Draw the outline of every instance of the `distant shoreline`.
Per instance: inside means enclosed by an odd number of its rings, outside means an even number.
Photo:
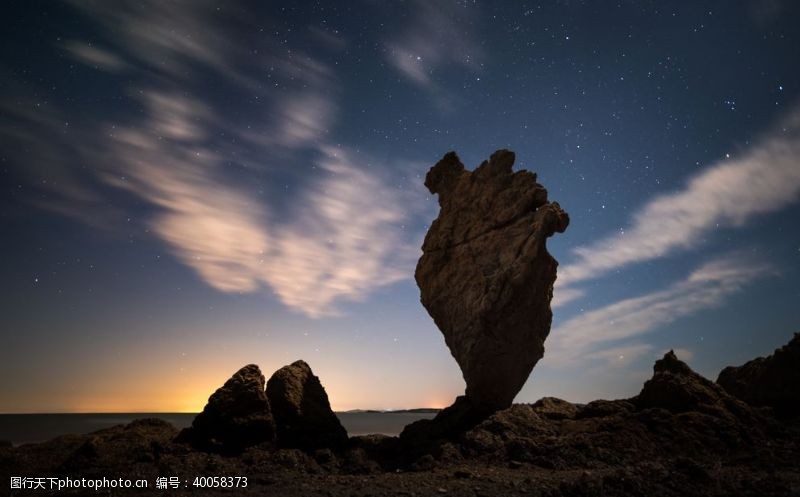
[[[443,410],[439,408],[413,408],[411,409],[381,410],[367,409],[366,410],[358,409],[343,411],[334,411],[338,414],[365,413],[380,414],[399,414],[404,413],[427,414],[435,414]]]

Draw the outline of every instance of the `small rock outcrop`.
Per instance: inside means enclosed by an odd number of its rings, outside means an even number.
[[[776,415],[780,417],[795,417],[800,415],[800,333],[796,333],[789,343],[778,349],[770,356],[757,358],[737,367],[727,367],[720,372],[717,382],[729,393],[753,406],[770,407],[774,409]]]
[[[638,409],[661,408],[676,414],[692,412],[712,416],[720,420],[724,419],[735,425],[754,425],[758,415],[754,410],[728,393],[720,386],[696,373],[686,364],[678,359],[674,352],[671,350],[655,363],[653,377],[645,383],[639,395],[632,400]]]
[[[466,383],[466,397],[472,405],[479,405],[493,411],[508,407],[524,384],[533,368],[544,352],[543,344],[550,330],[552,315],[550,304],[556,273],[557,262],[546,250],[546,238],[567,228],[569,218],[557,203],[548,202],[547,192],[531,171],[512,171],[515,155],[509,150],[499,150],[473,171],[467,171],[454,152],[447,153],[427,174],[425,184],[431,193],[439,195],[440,213],[427,232],[415,274],[416,281],[421,291],[421,301],[443,334],[447,345],[460,367]]]
[[[203,410],[194,420],[191,428],[181,433],[180,438],[191,442],[195,445],[207,449],[232,453],[239,452],[248,447],[265,442],[273,442],[275,438],[275,426],[270,407],[265,391],[265,378],[257,365],[251,364],[240,369],[221,387],[212,394]]]
[[[277,370],[267,382],[267,395],[277,427],[277,438],[279,447],[309,450],[324,448],[340,448],[348,441],[347,433],[331,408],[328,397],[318,377],[314,375],[308,364],[301,360]]]

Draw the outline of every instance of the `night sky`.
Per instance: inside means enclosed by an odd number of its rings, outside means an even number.
[[[517,152],[517,167],[531,170],[572,218],[567,231],[550,239],[547,247],[560,263],[551,332],[544,356],[516,401],[529,403],[546,394],[577,401],[635,395],[657,357],[672,348],[698,372],[715,379],[720,368],[771,352],[800,327],[800,2],[773,0],[735,1],[385,2],[153,2],[4,2],[0,8],[0,269],[0,412],[195,411],[239,366],[257,362],[266,374],[301,357],[319,374],[335,409],[447,406],[465,388],[458,367],[420,302],[413,272],[424,233],[439,208],[422,184],[427,169],[452,149],[470,169],[501,147]]]

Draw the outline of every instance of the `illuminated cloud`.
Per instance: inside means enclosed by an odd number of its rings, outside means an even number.
[[[328,146],[320,147],[316,164],[319,176],[295,198],[286,220],[276,221],[267,204],[247,189],[226,183],[221,172],[221,157],[204,147],[203,123],[211,117],[204,106],[179,95],[145,93],[149,117],[138,126],[117,130],[106,160],[111,164],[103,176],[109,184],[129,190],[158,208],[160,212],[152,220],[153,232],[169,245],[179,260],[193,269],[209,285],[223,292],[250,292],[267,287],[287,306],[313,317],[337,313],[337,303],[362,299],[375,289],[408,276],[415,253],[416,237],[400,228],[409,215],[407,195],[362,166],[349,150]]]
[[[633,264],[667,256],[676,251],[691,248],[699,244],[707,232],[722,227],[739,227],[759,215],[779,210],[796,201],[800,195],[800,110],[795,110],[778,129],[755,146],[736,157],[723,160],[692,178],[682,190],[659,196],[649,202],[634,216],[630,226],[620,233],[609,236],[589,245],[573,249],[577,260],[561,267],[558,273],[555,305],[562,305],[581,296],[579,290],[569,287],[578,282],[600,276],[610,271]]]
[[[422,233],[406,230],[426,195],[405,186],[401,167],[370,167],[374,160],[347,147],[330,145],[327,132],[337,119],[338,81],[330,67],[300,51],[281,49],[268,37],[246,46],[230,41],[230,30],[250,21],[235,10],[221,12],[210,2],[167,3],[152,1],[110,6],[106,1],[75,2],[75,7],[94,19],[99,29],[114,35],[119,54],[79,41],[67,42],[64,48],[78,61],[107,70],[127,70],[131,80],[124,92],[135,109],[124,121],[66,123],[53,108],[45,120],[31,103],[3,111],[4,126],[15,133],[12,140],[42,156],[34,163],[43,170],[30,171],[33,183],[41,184],[52,209],[90,223],[113,207],[122,213],[125,202],[115,202],[121,188],[137,197],[148,207],[143,222],[149,233],[163,242],[178,261],[193,269],[202,281],[223,293],[272,292],[285,306],[313,317],[339,313],[342,303],[362,300],[377,289],[411,275]],[[244,95],[256,102],[245,116],[229,113],[226,98]],[[210,73],[225,83],[210,93],[191,85],[201,72],[205,79]],[[317,30],[312,32],[318,43],[337,42],[330,48],[340,50],[346,42],[337,35]],[[274,194],[275,178],[292,187],[291,193]],[[44,143],[40,137],[64,137]],[[74,163],[87,165],[75,173]],[[41,180],[59,178],[58,185]]]
[[[615,345],[618,341],[629,340],[646,334],[658,328],[695,313],[721,305],[727,297],[741,290],[754,280],[774,273],[773,269],[765,263],[755,262],[741,254],[734,254],[707,262],[681,280],[662,290],[619,301],[603,307],[582,313],[555,326],[546,344],[546,357],[555,364],[565,363],[587,356],[612,358],[616,355],[625,355],[617,347],[631,347],[630,343]],[[642,344],[639,351],[645,350]]]
[[[338,299],[359,300],[373,289],[408,277],[412,264],[411,253],[412,239],[403,239],[400,226],[407,218],[404,197],[380,179],[360,168],[346,150],[325,146],[319,165],[326,177],[308,191],[300,203],[303,207],[293,223],[276,230],[275,257],[267,269],[266,278],[281,300],[289,306],[302,309],[312,316],[332,312],[331,304]]]
[[[65,44],[66,50],[78,61],[94,68],[115,72],[125,69],[127,65],[122,58],[111,52],[88,43],[84,43],[75,41],[70,41]]]
[[[551,307],[556,308],[565,305],[570,302],[582,298],[586,293],[586,291],[581,289],[566,287],[561,287],[557,286],[554,289],[553,298],[551,302]]]
[[[321,95],[312,93],[297,96],[286,100],[279,105],[279,111],[283,118],[277,136],[277,142],[285,146],[293,147],[316,143],[324,137],[333,119],[335,105],[327,98]]]

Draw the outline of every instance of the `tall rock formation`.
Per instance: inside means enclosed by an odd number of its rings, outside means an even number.
[[[466,384],[465,399],[460,400],[460,405],[478,406],[478,411],[489,412],[509,406],[544,352],[543,345],[550,329],[552,315],[550,305],[558,262],[546,251],[546,238],[566,229],[570,218],[556,202],[548,202],[547,192],[531,171],[511,171],[516,156],[509,150],[498,150],[472,172],[466,170],[454,151],[447,154],[426,174],[425,186],[439,197],[440,212],[427,233],[415,274],[421,293],[421,301],[443,334],[448,347],[461,368]]]

